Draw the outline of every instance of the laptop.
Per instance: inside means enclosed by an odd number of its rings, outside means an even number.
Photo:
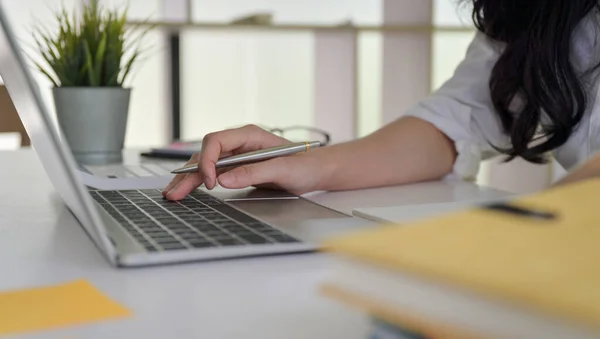
[[[326,225],[328,220],[352,220],[352,217],[316,204],[301,197],[279,191],[243,190],[229,190],[221,189],[213,191],[198,189],[179,202],[166,201],[158,188],[103,189],[86,184],[85,180],[97,178],[91,175],[87,178],[81,174],[68,145],[60,141],[60,127],[52,124],[48,111],[30,72],[6,14],[0,2],[0,73],[43,167],[54,187],[76,219],[111,265],[118,267],[134,267],[205,260],[229,259],[242,257],[314,252],[318,247],[322,234],[317,227],[304,227],[314,221]]]

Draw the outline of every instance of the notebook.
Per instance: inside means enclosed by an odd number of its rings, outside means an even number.
[[[506,213],[512,210],[473,208],[406,224],[386,226],[333,239],[324,244],[324,250],[332,252],[338,259],[334,274],[323,284],[323,290],[338,299],[369,311],[386,315],[408,313],[415,319],[423,319],[465,331],[473,336],[508,338],[594,338],[600,335],[600,217],[597,211],[600,179],[554,188],[543,192],[514,199],[510,205],[522,209],[554,214],[554,219],[533,217],[520,213]]]
[[[201,150],[202,145],[202,141],[191,141],[187,142],[181,141],[177,141],[179,142],[174,142],[164,147],[152,148],[147,151],[141,153],[140,155],[145,157],[167,159],[185,160],[189,160],[193,155]]]
[[[477,200],[471,200],[444,202],[424,204],[406,205],[379,207],[357,208],[352,211],[355,216],[365,219],[381,223],[400,223],[413,222],[418,220],[424,218],[442,215],[452,212],[464,210],[473,207],[486,203],[502,201],[512,198],[508,196],[506,197],[496,197]]]

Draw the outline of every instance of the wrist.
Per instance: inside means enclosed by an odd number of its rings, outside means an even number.
[[[334,154],[335,152],[335,146],[329,146],[326,148],[320,148],[310,152],[308,155],[313,163],[314,173],[316,173],[317,177],[315,190],[335,190],[335,174],[339,172],[338,168],[339,162],[335,160]]]

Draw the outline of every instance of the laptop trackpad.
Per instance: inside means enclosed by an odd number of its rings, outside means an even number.
[[[301,198],[295,199],[284,199],[228,200],[227,203],[248,213],[266,222],[277,224],[283,224],[296,223],[302,221],[313,219],[322,219],[349,218],[350,216],[316,204]]]
[[[325,237],[343,233],[370,223],[361,220],[357,225],[358,218],[345,214],[315,203],[293,194],[284,191],[255,189],[237,190],[220,189],[211,191],[210,194],[222,199],[232,206],[278,228],[291,235],[308,242],[319,242]]]

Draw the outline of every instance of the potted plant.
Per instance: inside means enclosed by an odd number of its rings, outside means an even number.
[[[58,29],[52,33],[46,30],[39,29],[33,34],[42,58],[35,66],[53,83],[53,95],[57,119],[64,139],[78,162],[88,164],[108,163],[121,161],[126,131],[131,90],[124,85],[131,75],[132,66],[140,59],[140,42],[150,27],[133,36],[129,30],[136,28],[127,26],[126,10],[120,11],[103,9],[96,0],[86,1],[81,14],[69,14],[64,9],[56,14]]]

